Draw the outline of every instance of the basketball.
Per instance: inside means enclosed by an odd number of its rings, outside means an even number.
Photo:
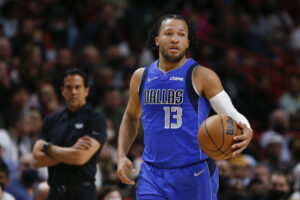
[[[201,125],[198,132],[198,142],[200,147],[206,155],[215,160],[224,160],[228,159],[232,157],[233,150],[231,146],[234,143],[233,138],[235,136],[242,135],[242,129],[239,128],[236,121],[230,117],[225,115],[213,115],[206,119]]]

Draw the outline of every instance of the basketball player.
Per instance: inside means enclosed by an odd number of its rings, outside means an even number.
[[[188,22],[179,15],[166,15],[157,22],[149,33],[150,43],[159,49],[159,58],[148,67],[137,69],[131,80],[130,87],[130,98],[120,128],[118,143],[118,175],[123,183],[130,184],[136,184],[126,176],[131,172],[136,172],[131,162],[126,156],[136,136],[140,117],[143,123],[145,148],[143,155],[143,162],[139,176],[136,194],[137,200],[162,200],[166,199],[179,200],[183,199],[194,200],[217,200],[218,180],[218,171],[213,160],[207,157],[198,146],[197,137],[198,128],[209,115],[210,105],[217,113],[229,115],[238,122],[243,131],[243,135],[233,138],[239,142],[232,146],[234,150],[233,156],[239,155],[247,146],[252,138],[253,132],[246,118],[234,108],[228,95],[223,89],[221,82],[218,77],[213,71],[198,64],[192,59],[187,57],[189,47],[194,45],[196,37]]]

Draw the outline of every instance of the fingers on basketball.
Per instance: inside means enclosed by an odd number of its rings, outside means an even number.
[[[233,141],[233,137],[240,135],[242,135],[242,129],[238,125],[236,121],[230,117],[225,115],[213,115],[205,120],[201,125],[198,132],[198,142],[201,149],[205,154],[215,160],[223,160],[231,158],[233,154],[234,149],[232,149],[232,145],[239,141]]]

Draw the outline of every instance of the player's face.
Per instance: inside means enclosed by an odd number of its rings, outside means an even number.
[[[76,75],[70,75],[65,77],[64,80],[64,84],[62,88],[62,94],[66,101],[67,105],[70,110],[74,111],[78,109],[86,103],[86,96],[87,98],[89,92],[89,88],[84,86],[84,80],[80,75],[74,74]]]
[[[160,57],[161,56],[163,56],[166,61],[173,62],[179,62],[182,58],[186,56],[186,52],[189,45],[188,34],[188,29],[187,25],[184,20],[174,19],[166,19],[166,20],[162,22],[160,29],[159,35],[155,39],[156,44],[159,48]]]

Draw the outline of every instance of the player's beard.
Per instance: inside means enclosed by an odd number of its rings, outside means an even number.
[[[170,55],[172,54],[168,53],[166,49],[162,48],[161,47],[160,51],[165,60],[169,62],[175,63],[180,61],[186,54],[187,49],[184,50],[180,52],[178,56],[174,55]]]

